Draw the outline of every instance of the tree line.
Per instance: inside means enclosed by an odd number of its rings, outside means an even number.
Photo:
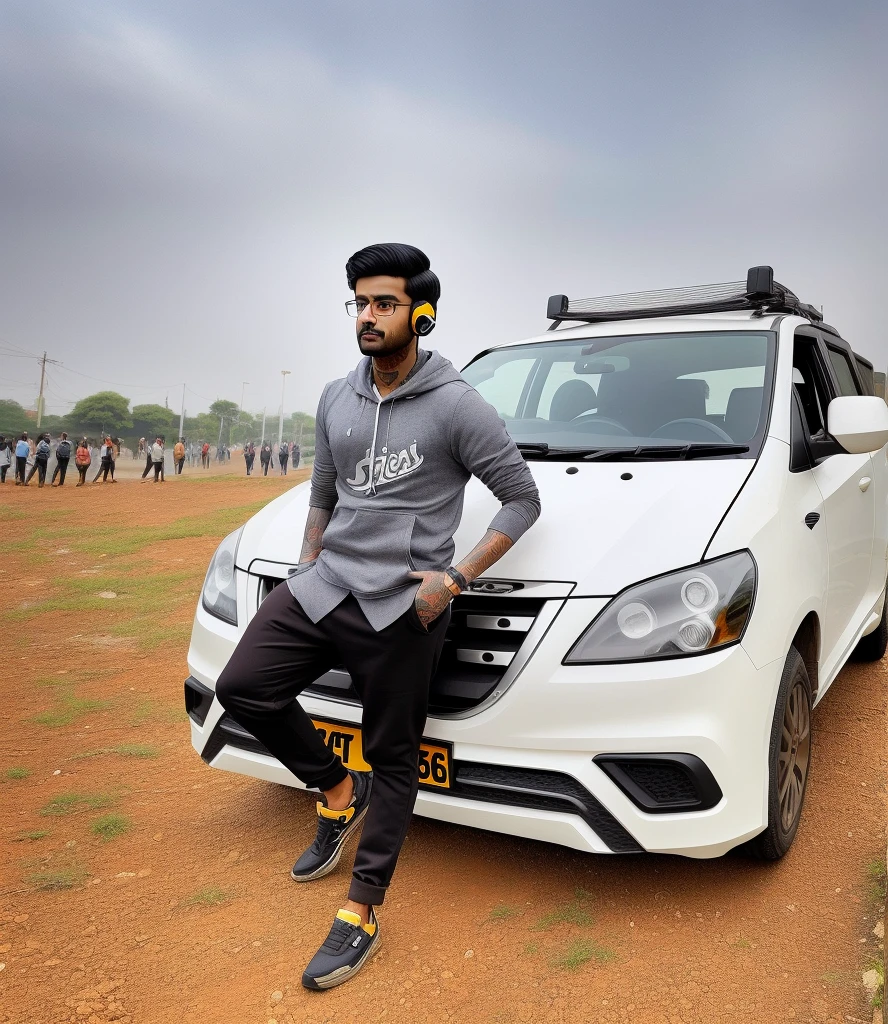
[[[142,437],[164,436],[168,442],[179,434],[179,412],[157,404],[129,405],[129,398],[112,391],[102,391],[81,399],[67,414],[43,416],[40,429],[55,435],[66,430],[71,437],[85,436],[96,437],[103,433],[122,438],[131,447]],[[185,417],[184,434],[190,440],[205,440],[213,444],[220,440],[226,444],[242,443],[248,440],[261,443],[262,416],[238,409],[237,402],[217,399],[206,413]],[[8,437],[26,430],[31,434],[37,433],[36,422],[19,403],[9,399],[0,399],[0,433]],[[289,441],[302,439],[303,452],[309,456],[314,445],[315,419],[306,413],[295,412],[284,418],[284,436]],[[266,439],[277,441],[278,419],[277,415],[268,417],[265,430]]]

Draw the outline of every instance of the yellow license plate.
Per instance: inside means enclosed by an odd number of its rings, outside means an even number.
[[[313,723],[330,749],[337,753],[346,767],[358,771],[370,771],[371,767],[363,758],[362,737],[360,728],[350,725],[314,719]],[[420,747],[419,758],[419,785],[435,788],[451,788],[451,748],[449,744],[422,740]]]

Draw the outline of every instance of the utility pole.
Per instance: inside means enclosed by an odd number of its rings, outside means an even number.
[[[263,411],[262,424],[261,437],[260,444],[264,444],[265,440],[266,413],[266,408],[264,406]]]
[[[179,439],[184,437],[185,402],[185,394],[186,386],[183,382],[183,390],[179,429]]]
[[[250,382],[244,381],[242,383],[242,391],[240,403],[238,410],[237,419],[237,426],[239,426],[243,405],[244,396],[245,388]]]
[[[282,441],[284,410],[284,393],[286,377],[292,371],[286,370],[281,370],[282,378],[282,392],[280,413],[279,422],[279,436],[278,443],[280,447]]]
[[[41,372],[40,387],[38,399],[37,416],[37,427],[39,431],[41,423],[43,411],[43,400],[44,390],[45,372],[47,357],[45,350],[41,362]]]

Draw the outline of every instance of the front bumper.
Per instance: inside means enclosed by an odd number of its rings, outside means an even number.
[[[605,599],[579,598],[566,601],[540,644],[509,689],[495,703],[466,718],[429,718],[424,736],[453,743],[456,785],[450,793],[420,789],[415,809],[419,815],[598,853],[648,851],[702,858],[718,856],[761,831],[767,822],[768,750],[772,714],[783,665],[778,661],[757,670],[741,646],[672,661],[593,666],[563,666],[560,659],[606,603]],[[667,813],[647,811],[593,759],[600,755],[678,753],[701,760],[714,780],[721,799],[704,810]],[[215,767],[302,789],[301,784],[277,760],[232,734],[218,743],[222,707],[212,699],[201,722],[191,720],[193,746]],[[188,661],[192,676],[210,690],[239,639],[240,630],[216,619],[198,607]],[[461,767],[498,769],[507,782],[523,771],[533,774],[531,790],[558,775],[560,798],[518,801],[509,788],[489,787],[468,797],[459,783]],[[311,716],[360,724],[360,707],[304,694],[300,701]],[[570,801],[572,794],[587,810]]]

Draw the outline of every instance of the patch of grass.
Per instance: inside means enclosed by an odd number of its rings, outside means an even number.
[[[46,868],[28,875],[27,880],[34,888],[44,891],[54,891],[70,889],[82,884],[90,874],[82,864],[74,862],[67,865],[54,868]]]
[[[168,524],[122,529],[109,533],[105,527],[81,533],[70,545],[74,550],[94,556],[104,554],[109,556],[132,554],[164,541],[192,538],[223,537],[244,523],[278,495],[270,495],[266,498],[241,506],[219,509],[200,516],[183,517]]]
[[[491,910],[488,920],[493,921],[499,921],[506,920],[515,916],[518,912],[514,907],[504,904],[499,904]]]
[[[40,809],[40,814],[50,816],[62,816],[83,809],[95,810],[111,806],[116,802],[116,796],[106,793],[64,793],[58,795]]]
[[[220,888],[215,886],[208,886],[191,895],[186,902],[190,905],[215,906],[223,904],[231,899],[231,895]]]
[[[50,832],[45,830],[36,830],[28,832],[22,833],[15,837],[13,841],[18,842],[33,841],[37,841],[50,835]]]
[[[110,813],[100,817],[94,821],[91,827],[92,833],[105,841],[119,837],[129,831],[131,824],[128,818],[118,813]]]
[[[545,930],[557,924],[567,923],[585,927],[593,924],[593,919],[582,903],[588,898],[584,891],[578,890],[575,899],[558,907],[546,914],[534,925],[533,930]]]
[[[538,945],[535,943],[528,943],[524,946],[523,953],[526,955],[530,955],[535,954],[538,950]]]
[[[159,756],[160,752],[158,748],[143,744],[126,743],[110,747],[106,747],[73,755],[73,759],[82,759],[105,755],[116,755],[139,758],[155,758]]]
[[[865,871],[868,887],[868,896],[872,903],[881,904],[885,902],[888,889],[888,872],[884,858],[877,858],[867,864]]]
[[[52,728],[59,728],[70,724],[85,714],[105,709],[110,706],[110,701],[76,697],[71,691],[57,695],[55,707],[34,715],[29,721]]]
[[[189,718],[183,706],[164,705],[151,698],[144,698],[134,707],[130,724],[134,727],[140,727],[149,722],[157,722],[171,724],[185,721]]]
[[[551,965],[560,969],[574,971],[593,960],[598,964],[606,964],[616,957],[613,951],[590,939],[578,939],[569,944],[565,950],[551,959]]]
[[[31,772],[28,768],[21,766],[14,766],[7,769],[5,773],[5,778],[12,780],[20,780],[30,777]]]
[[[752,948],[752,943],[747,939],[743,937],[739,937],[733,944],[736,948],[747,949]]]

